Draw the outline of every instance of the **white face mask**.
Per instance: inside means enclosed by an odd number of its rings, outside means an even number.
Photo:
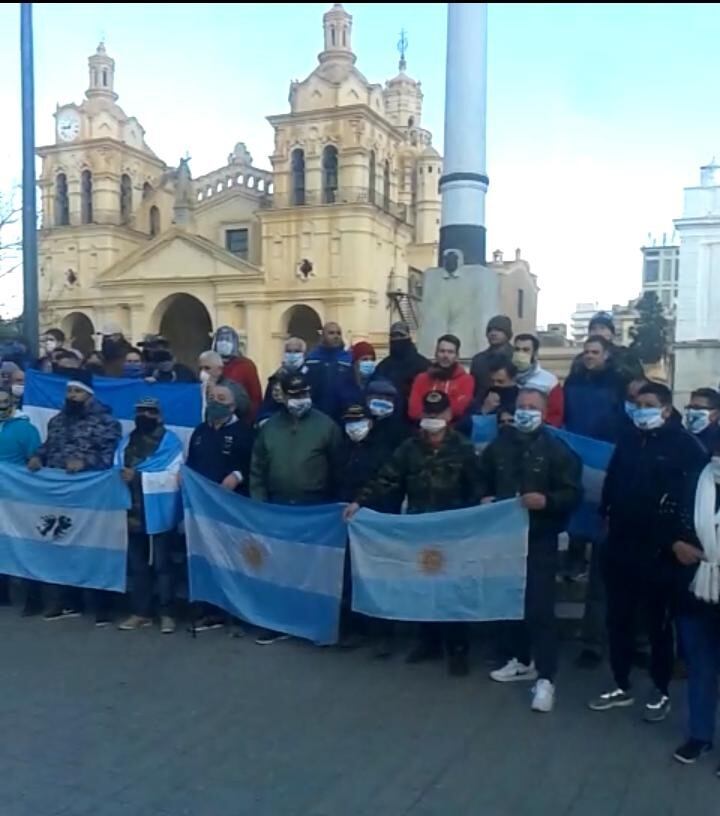
[[[201,370],[199,376],[200,380],[202,384],[206,384],[210,381],[211,377],[210,372],[207,370]]]
[[[287,401],[287,409],[292,416],[301,417],[308,413],[312,406],[312,399],[308,397],[304,398],[289,398]]]
[[[230,340],[218,340],[216,344],[216,350],[218,354],[222,357],[228,357],[232,356],[234,348],[234,343]]]
[[[365,419],[346,423],[345,427],[345,431],[347,435],[352,441],[357,442],[361,441],[367,437],[369,433],[371,424],[369,420]]]
[[[711,466],[713,473],[714,478],[716,483],[720,485],[720,456],[713,456],[711,460]]]
[[[694,434],[698,434],[707,429],[710,424],[710,409],[699,409],[687,408],[685,414],[685,423],[688,430]]]
[[[292,352],[286,351],[283,356],[283,363],[284,367],[290,370],[297,370],[301,368],[304,362],[304,356],[303,352]]]
[[[633,422],[638,429],[645,431],[661,428],[665,421],[661,408],[648,407],[646,408],[637,408],[633,415]]]
[[[514,414],[514,427],[519,431],[523,433],[530,433],[538,429],[542,424],[542,412],[534,409],[523,409],[517,408]]]
[[[447,420],[440,418],[422,418],[420,422],[420,428],[429,433],[437,433],[443,431],[447,426]]]
[[[25,388],[24,384],[20,383],[15,383],[17,384],[12,384],[11,388],[11,392],[14,397],[19,398],[23,397],[24,393],[24,388]]]

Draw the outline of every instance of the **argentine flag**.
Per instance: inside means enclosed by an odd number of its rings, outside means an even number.
[[[179,481],[180,470],[184,461],[183,445],[178,436],[172,431],[167,429],[156,452],[135,467],[140,472],[144,503],[146,533],[155,535],[174,530],[182,520],[182,504]],[[115,456],[115,465],[121,469],[124,465],[124,456],[130,439],[129,435],[122,439]]]
[[[93,377],[93,389],[97,400],[110,408],[114,418],[120,421],[124,434],[128,434],[134,427],[135,407],[139,400],[149,397],[158,399],[166,426],[180,438],[186,451],[193,431],[203,421],[202,385],[190,383],[148,383],[141,379]],[[64,405],[67,383],[66,379],[29,369],[26,374],[26,382],[23,409],[45,439],[48,421]]]
[[[347,531],[340,504],[310,507],[286,506],[260,503],[227,491],[185,467],[182,471],[182,488],[185,513],[184,519],[187,542],[190,600],[209,602],[255,625],[308,639],[318,644],[329,645],[337,641]]]
[[[360,510],[349,524],[353,584],[352,607],[354,611],[370,616],[407,621],[486,621],[523,619],[528,533],[528,515],[517,499],[464,509],[426,514],[398,515],[381,514],[365,509]]]
[[[126,581],[127,538],[127,511],[130,505],[130,495],[117,470],[81,473],[69,475],[62,471],[47,468],[33,474],[25,468],[0,463],[0,573],[44,582],[124,592]]]

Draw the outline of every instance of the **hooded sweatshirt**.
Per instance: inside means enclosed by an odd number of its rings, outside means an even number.
[[[456,363],[451,372],[449,377],[439,377],[440,369],[434,366],[429,370],[418,375],[414,381],[410,397],[408,414],[411,419],[417,421],[422,417],[423,409],[422,405],[424,396],[431,391],[441,391],[447,394],[451,405],[453,420],[462,417],[471,405],[475,386],[474,378],[466,372],[462,365]]]
[[[16,410],[10,418],[0,421],[0,462],[18,465],[25,465],[37,450],[41,442],[39,433],[30,420],[28,416]]]

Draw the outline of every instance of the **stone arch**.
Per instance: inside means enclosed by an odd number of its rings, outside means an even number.
[[[313,308],[304,304],[298,304],[288,309],[284,317],[284,329],[287,336],[295,336],[304,340],[307,344],[309,350],[318,344],[322,327],[322,322],[320,316],[317,311]]]
[[[81,312],[72,312],[65,317],[62,321],[61,328],[65,334],[69,346],[78,350],[85,355],[89,354],[95,349],[94,340],[95,329],[93,323],[85,313]]]
[[[197,358],[200,353],[210,348],[213,327],[209,311],[200,299],[187,293],[175,293],[162,300],[155,309],[152,324],[158,332],[167,339],[177,361],[194,368],[197,364]]]

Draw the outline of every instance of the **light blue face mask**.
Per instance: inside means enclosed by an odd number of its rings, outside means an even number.
[[[694,434],[699,434],[709,427],[710,423],[710,409],[699,409],[687,408],[685,414],[685,420],[687,429]]]
[[[376,366],[376,361],[372,360],[360,360],[358,364],[358,368],[359,372],[362,377],[367,379],[374,373]]]
[[[538,410],[528,409],[523,409],[517,408],[514,414],[514,427],[519,431],[523,433],[530,433],[538,429],[542,423],[542,412]]]
[[[665,420],[662,415],[662,408],[648,407],[646,408],[636,408],[633,417],[633,421],[637,428],[644,431],[653,430],[659,428],[664,424]]]
[[[295,371],[301,368],[304,361],[304,356],[303,352],[285,352],[283,358],[285,368]]]
[[[628,418],[633,419],[634,412],[636,411],[636,407],[635,403],[627,400],[624,403],[624,411]]]
[[[377,418],[383,418],[391,415],[394,411],[394,403],[389,400],[377,398],[374,398],[369,401],[368,406],[371,414]]]

